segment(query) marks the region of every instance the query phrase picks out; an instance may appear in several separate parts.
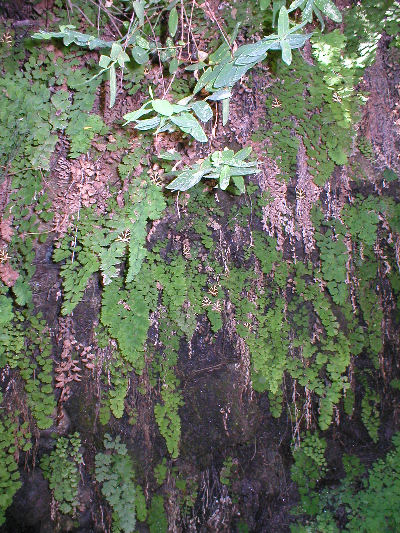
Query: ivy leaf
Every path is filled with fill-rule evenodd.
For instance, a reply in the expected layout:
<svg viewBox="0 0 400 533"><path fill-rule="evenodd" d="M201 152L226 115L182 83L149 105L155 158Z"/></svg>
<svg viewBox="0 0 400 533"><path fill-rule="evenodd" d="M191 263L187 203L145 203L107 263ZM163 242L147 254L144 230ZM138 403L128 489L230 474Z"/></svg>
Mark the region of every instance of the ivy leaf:
<svg viewBox="0 0 400 533"><path fill-rule="evenodd" d="M187 112L184 112L177 116L172 115L170 118L171 122L184 132L190 135L200 142L207 142L207 137L205 133L197 119Z"/></svg>
<svg viewBox="0 0 400 533"><path fill-rule="evenodd" d="M311 36L313 34L309 33L311 34L292 34L287 36L286 40L289 44L291 49L301 48L305 43Z"/></svg>
<svg viewBox="0 0 400 533"><path fill-rule="evenodd" d="M252 148L253 147L250 146L246 147L237 152L235 156L235 159L239 161L242 161L247 158L250 154L252 150Z"/></svg>
<svg viewBox="0 0 400 533"><path fill-rule="evenodd" d="M116 97L116 74L115 65L116 64L112 63L109 70L110 76L110 96L109 107L111 108L114 106Z"/></svg>
<svg viewBox="0 0 400 533"><path fill-rule="evenodd" d="M289 12L293 11L305 4L306 0L294 0L290 5L288 9L288 13Z"/></svg>
<svg viewBox="0 0 400 533"><path fill-rule="evenodd" d="M207 102L203 101L199 101L192 104L191 108L199 119L200 120L205 123L213 117L213 112L210 106Z"/></svg>
<svg viewBox="0 0 400 533"><path fill-rule="evenodd" d="M173 191L185 191L189 189L198 183L199 183L202 178L207 171L207 169L203 169L195 171L192 169L188 169L179 174L177 178L170 183L166 188Z"/></svg>
<svg viewBox="0 0 400 533"><path fill-rule="evenodd" d="M151 103L154 110L155 111L160 114L169 117L174 113L174 109L170 102L166 100L158 99L154 99Z"/></svg>
<svg viewBox="0 0 400 533"><path fill-rule="evenodd" d="M174 37L176 33L178 25L178 15L176 7L174 7L171 11L169 16L168 23L168 27L171 37Z"/></svg>
<svg viewBox="0 0 400 533"><path fill-rule="evenodd" d="M271 0L260 0L260 9L261 11L265 11L270 5L271 4Z"/></svg>
<svg viewBox="0 0 400 533"><path fill-rule="evenodd" d="M274 0L273 3L273 10L272 27L275 28L275 24L276 16L279 12L282 6L283 6L286 4L286 0Z"/></svg>

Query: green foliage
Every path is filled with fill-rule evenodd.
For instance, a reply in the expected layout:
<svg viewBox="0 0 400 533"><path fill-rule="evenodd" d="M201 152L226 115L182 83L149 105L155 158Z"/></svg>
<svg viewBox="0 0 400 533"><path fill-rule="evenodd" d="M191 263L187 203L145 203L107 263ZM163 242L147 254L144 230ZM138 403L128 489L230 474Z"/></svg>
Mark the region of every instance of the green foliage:
<svg viewBox="0 0 400 533"><path fill-rule="evenodd" d="M164 508L164 498L160 495L156 495L152 497L151 506L149 510L148 518L148 522L150 533L167 533L168 529L168 522L166 514Z"/></svg>
<svg viewBox="0 0 400 533"><path fill-rule="evenodd" d="M27 397L27 402L32 414L36 421L39 429L46 429L52 425L52 416L55 406L52 383L53 379L52 374L53 362L51 358L52 346L45 322L38 316L26 312L22 313L18 311L12 321L0 327L0 360L3 365L7 364L12 368L18 369L21 377L25 383L25 390Z"/></svg>
<svg viewBox="0 0 400 533"><path fill-rule="evenodd" d="M181 433L181 424L178 410L183 403L181 393L178 388L179 382L174 373L173 368L177 362L177 352L179 348L179 338L176 336L169 336L167 332L169 330L163 328L161 338L164 345L163 355L159 358L161 389L161 398L162 402L155 404L154 409L155 418L161 434L165 439L168 451L173 458L177 458L179 454L179 445ZM167 324L162 320L160 325L165 327Z"/></svg>
<svg viewBox="0 0 400 533"><path fill-rule="evenodd" d="M339 10L331 0L294 0L289 7L289 12L293 11L299 8L302 10L302 20L306 22L311 23L313 19L313 14L316 15L321 24L322 30L324 29L324 22L322 18L321 11L326 16L334 21L339 23L342 22L342 16Z"/></svg>
<svg viewBox="0 0 400 533"><path fill-rule="evenodd" d="M97 271L101 272L104 286L109 285L119 274L118 266L126 259L128 264L125 279L127 283L131 282L139 272L146 254L144 245L146 237L146 227L148 219L155 220L163 211L165 204L160 191L156 186L145 182L137 183L130 190L130 194L126 198L126 203L125 207L113 209L105 220L100 223L99 216L90 210L84 210L80 213L79 224L74 232L74 238L67 234L60 248L56 249L53 256L55 261L61 261L68 258L68 262L62 267L64 294L62 314L70 314L82 298L87 282L92 274Z"/></svg>
<svg viewBox="0 0 400 533"><path fill-rule="evenodd" d="M17 421L19 413L14 411L12 418L8 415L0 417L0 525L4 524L5 520L5 511L11 504L14 495L22 485L20 481L20 475L18 469L18 463L17 459L19 450L28 451L31 447L30 439L31 435L27 430L27 422L20 426ZM4 398L0 394L0 401Z"/></svg>
<svg viewBox="0 0 400 533"><path fill-rule="evenodd" d="M64 514L70 514L74 516L79 505L78 488L80 477L80 465L83 464L83 458L80 451L81 443L79 433L74 433L70 438L60 437L57 440L55 449L48 455L44 455L40 462L40 466L43 472L44 477L48 480L49 486L58 505L59 511Z"/></svg>
<svg viewBox="0 0 400 533"><path fill-rule="evenodd" d="M398 507L400 503L400 439L398 433L393 438L394 449L388 453L386 457L375 462L366 476L358 458L353 456L343 456L343 462L346 475L338 486L325 489L317 493L313 487L304 501L314 500L312 507L303 508L305 513L314 517L304 526L298 523L290 528L293 533L303 533L307 532L316 533L323 531L335 533L341 531L372 533L379 531L397 531L400 525L398 513Z"/></svg>
<svg viewBox="0 0 400 533"><path fill-rule="evenodd" d="M245 188L243 176L257 173L257 162L245 162L244 160L250 155L251 147L248 147L241 150L235 154L233 150L224 149L224 151L217 151L210 155L201 163L184 169L166 188L175 191L185 191L191 188L198 183L202 178L217 180L219 187L223 190L228 189L231 179L241 194L245 192Z"/></svg>
<svg viewBox="0 0 400 533"><path fill-rule="evenodd" d="M329 220L323 224L329 228L324 234L319 232L315 234L315 239L320 252L321 269L323 278L327 283L327 287L334 302L338 304L343 304L348 300L347 271L346 265L349 260L348 251L344 239L345 239L346 229L338 220Z"/></svg>
<svg viewBox="0 0 400 533"><path fill-rule="evenodd" d="M291 473L292 479L296 482L301 499L301 503L297 512L304 513L312 516L316 514L318 510L318 494L316 490L318 483L325 473L327 464L325 459L326 441L318 436L318 434L308 432L299 446L293 452L294 463L291 468Z"/></svg>
<svg viewBox="0 0 400 533"><path fill-rule="evenodd" d="M367 429L372 440L376 443L378 442L378 432L380 424L379 408L380 400L379 394L371 387L365 379L361 379L364 385L364 393L361 404L361 418L363 423Z"/></svg>
<svg viewBox="0 0 400 533"><path fill-rule="evenodd" d="M230 456L229 456L224 459L223 465L220 472L220 481L223 485L230 486L232 481L232 478L235 472L237 463L237 460L235 460Z"/></svg>
<svg viewBox="0 0 400 533"><path fill-rule="evenodd" d="M119 435L113 440L111 436L106 433L104 440L105 453L100 453L96 454L96 470L95 474L97 482L102 484L101 492L113 510L113 532L134 533L136 524L136 513L139 519L145 519L146 514L143 494L140 490L139 503L137 500L138 492L134 482L134 475L133 462L129 455L125 444L121 443Z"/></svg>
<svg viewBox="0 0 400 533"><path fill-rule="evenodd" d="M202 127L195 117L191 112L194 112L202 122L206 122L212 118L213 114L209 105L205 102L197 102L187 105L181 101L176 104L172 104L167 100L153 99L151 92L151 99L145 102L140 109L124 115L125 123L135 122L135 128L141 131L151 130L155 129L155 135L167 131L172 132L177 128L183 132L191 136L196 140L200 142L207 142L207 137ZM152 115L144 119L140 118L148 115Z"/></svg>

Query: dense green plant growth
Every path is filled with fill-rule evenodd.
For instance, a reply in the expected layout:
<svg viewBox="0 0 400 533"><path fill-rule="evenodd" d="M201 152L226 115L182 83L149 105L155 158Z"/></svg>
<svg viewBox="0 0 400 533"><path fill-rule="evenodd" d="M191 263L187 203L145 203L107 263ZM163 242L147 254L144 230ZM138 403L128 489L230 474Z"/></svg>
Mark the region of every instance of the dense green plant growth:
<svg viewBox="0 0 400 533"><path fill-rule="evenodd" d="M298 524L290 528L293 533L328 531L334 533L341 531L372 533L378 531L396 531L400 525L398 513L399 500L400 446L399 434L392 437L394 448L383 458L375 462L367 473L357 456L343 456L343 464L346 476L337 487L315 490L315 483L312 491L304 495L300 490L302 511L312 517L303 525ZM300 462L295 454L296 462L295 471L301 487L302 474L309 475L306 464ZM313 471L314 475L318 475L316 466Z"/></svg>
<svg viewBox="0 0 400 533"><path fill-rule="evenodd" d="M48 480L50 488L58 509L61 513L75 515L79 504L79 497L78 493L80 478L81 477L80 470L83 460L82 454L80 450L81 446L81 441L79 433L74 433L70 438L60 437L57 440L55 449L48 455L44 455L41 460L40 464L44 477Z"/></svg>
<svg viewBox="0 0 400 533"><path fill-rule="evenodd" d="M101 492L113 510L113 531L127 533L134 533L136 524L136 517L141 521L145 521L147 512L143 494L140 488L134 484L134 475L133 462L129 455L125 444L121 443L119 435L114 440L110 435L106 434L104 440L105 452L96 454L96 470L95 474L97 482L102 484Z"/></svg>
<svg viewBox="0 0 400 533"><path fill-rule="evenodd" d="M357 166L347 166L356 152L373 167L375 145L356 130L365 96L358 88L364 67L373 63L380 35L386 31L395 46L398 2L365 2L346 11L344 27L322 34L324 16L340 23L343 17L331 0L300 0L292 2L234 2L236 11L216 33L196 4L189 18L184 2L114 0L108 8L77 0L86 22L80 20L74 3L69 13L55 0L56 27L33 34L35 40L11 49L3 39L1 59L0 182L10 194L0 222L0 363L18 385L22 402L38 431L53 425L55 406L51 334L35 307L43 296L35 293L35 265L47 238L46 261L61 269L60 314L78 318L89 300L89 286L99 303L98 322L92 344L97 359L88 366L98 394L100 424L114 428L128 421L131 430L139 418L134 399L144 394L150 406L152 435L160 434L154 453L166 455L155 471L155 486L146 486L147 512L144 494L134 480L134 465L125 445L105 434L104 451L96 454L95 477L112 512L113 531L135 531L136 520L146 521L152 533L168 530L169 494L172 485L183 516L195 508L197 483L169 466L183 448L181 418L184 394L176 367L192 357L192 340L204 335L206 347L239 343L247 374L242 377L259 394L267 393L272 416L287 415L298 444L293 450L292 476L302 497L298 512L311 517L298 531L338 531L344 510L348 530L396 529L395 502L385 487L398 491L386 468L397 461L397 450L372 469L368 479L354 473L336 490L321 492L328 467L325 453L330 435L324 432L343 417L355 417L365 425L368 443L379 442L383 399L380 375L390 320L398 320L387 303L400 294L398 270L399 206L387 194L387 184L395 190L397 169L381 169L372 193L355 195L351 185L341 197L340 180L362 184L364 179ZM78 516L80 470L84 467L77 433L70 438L58 437L55 449L39 462L61 513ZM19 486L18 451L29 449L30 435L15 413L0 419L0 454L5 465L1 474L0 520ZM71 213L58 212L60 197L85 180L85 163L100 166L107 176L93 176L94 190L104 189L101 202L84 202L81 192L70 200ZM236 128L240 119L236 104L255 106L254 125L260 119L260 129L235 136L234 150L224 147L229 117ZM239 471L232 451L221 466L218 483L229 487ZM381 488L389 502L372 517L374 486ZM301 216L309 217L310 249L303 251ZM268 57L270 70L262 91L258 68ZM65 227L52 222L53 210L65 216ZM291 52L308 43L304 58ZM249 162L251 135L257 159ZM305 33L305 24L314 24L314 33ZM198 48L215 37L206 52ZM57 160L65 161L65 174L60 171ZM113 28L119 18L125 19L116 32ZM240 198L220 192L242 193ZM2 403L9 410L10 396Z"/></svg>
<svg viewBox="0 0 400 533"><path fill-rule="evenodd" d="M19 413L15 411L12 417L8 415L0 417L0 489L1 493L0 498L0 525L4 524L5 520L5 512L10 505L14 495L22 485L18 468L18 459L20 450L27 452L31 447L31 435L28 431L28 425L25 421L21 426L18 422Z"/></svg>

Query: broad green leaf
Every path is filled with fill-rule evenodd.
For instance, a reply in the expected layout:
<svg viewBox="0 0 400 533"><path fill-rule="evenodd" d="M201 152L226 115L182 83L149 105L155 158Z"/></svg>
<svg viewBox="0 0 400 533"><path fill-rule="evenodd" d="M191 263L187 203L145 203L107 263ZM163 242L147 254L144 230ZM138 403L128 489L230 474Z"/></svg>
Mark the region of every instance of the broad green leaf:
<svg viewBox="0 0 400 533"><path fill-rule="evenodd" d="M140 65L145 64L149 61L149 56L147 52L142 48L138 46L134 46L131 51L132 56L135 61Z"/></svg>
<svg viewBox="0 0 400 533"><path fill-rule="evenodd" d="M242 176L247 175L256 174L259 172L258 168L238 167L231 166L231 168L230 172L231 176Z"/></svg>
<svg viewBox="0 0 400 533"><path fill-rule="evenodd" d="M230 99L231 98L226 98L222 100L222 123L224 127L227 123L228 123L229 119Z"/></svg>
<svg viewBox="0 0 400 533"><path fill-rule="evenodd" d="M281 6L279 13L278 22L278 35L280 38L285 37L289 30L289 19L287 10L285 6Z"/></svg>
<svg viewBox="0 0 400 533"><path fill-rule="evenodd" d="M323 32L325 28L325 23L321 12L318 8L314 6L314 12L318 19L321 25L321 32Z"/></svg>
<svg viewBox="0 0 400 533"><path fill-rule="evenodd" d="M171 11L169 16L168 23L168 27L171 37L174 37L176 33L178 25L178 15L176 7L174 7Z"/></svg>
<svg viewBox="0 0 400 533"><path fill-rule="evenodd" d="M243 176L232 176L232 180L234 184L239 190L240 193L243 194L245 193L245 186Z"/></svg>
<svg viewBox="0 0 400 533"><path fill-rule="evenodd" d="M181 155L177 152L164 151L159 154L158 153L158 158L169 161L178 161L182 159Z"/></svg>
<svg viewBox="0 0 400 533"><path fill-rule="evenodd" d="M0 294L0 325L3 325L11 321L13 317L12 304L12 299Z"/></svg>
<svg viewBox="0 0 400 533"><path fill-rule="evenodd" d="M292 56L290 44L289 44L288 40L284 39L281 42L282 56L282 60L288 65L290 65L292 60Z"/></svg>
<svg viewBox="0 0 400 533"><path fill-rule="evenodd" d="M294 11L295 10L300 7L300 9L302 5L305 4L306 0L294 0L290 5L288 9L288 12Z"/></svg>
<svg viewBox="0 0 400 533"><path fill-rule="evenodd" d="M187 111L176 116L172 115L170 118L171 122L175 124L180 129L184 132L190 135L200 142L207 142L207 137L204 131L199 123L196 118L189 113Z"/></svg>
<svg viewBox="0 0 400 533"><path fill-rule="evenodd" d="M203 62L199 62L195 63L186 67L185 70L188 71L196 71L198 70L206 67L206 64Z"/></svg>
<svg viewBox="0 0 400 533"><path fill-rule="evenodd" d="M144 17L145 13L144 6L144 2L141 0L137 1L134 1L133 4L133 8L137 17L138 17L140 26L143 26L144 24Z"/></svg>
<svg viewBox="0 0 400 533"><path fill-rule="evenodd" d="M130 112L124 115L123 117L126 121L124 125L130 122L135 121L144 115L150 113L152 109L149 109L149 105L151 105L151 101L149 101L144 104L140 109Z"/></svg>
<svg viewBox="0 0 400 533"><path fill-rule="evenodd" d="M187 105L177 104L172 104L173 110L174 113L176 114L181 113L185 111L189 111L191 108L191 107Z"/></svg>
<svg viewBox="0 0 400 533"><path fill-rule="evenodd" d="M289 43L291 49L294 49L301 48L305 43L311 36L313 34L291 34L290 36L289 34L285 40Z"/></svg>
<svg viewBox="0 0 400 533"><path fill-rule="evenodd" d="M227 43L225 41L214 53L210 54L209 59L210 63L218 64L225 60L229 60L231 57L230 49Z"/></svg>
<svg viewBox="0 0 400 533"><path fill-rule="evenodd" d="M159 125L161 120L160 117L153 117L155 118L146 119L137 121L137 123L134 127L137 129L142 131L151 129L155 128Z"/></svg>
<svg viewBox="0 0 400 533"><path fill-rule="evenodd" d="M173 58L170 63L169 66L169 72L171 75L175 73L178 69L179 64L177 58Z"/></svg>
<svg viewBox="0 0 400 533"><path fill-rule="evenodd" d="M113 61L117 61L119 56L124 52L123 49L121 45L115 42L114 42L112 46L110 56Z"/></svg>
<svg viewBox="0 0 400 533"><path fill-rule="evenodd" d="M314 0L307 0L306 4L303 10L302 16L302 20L307 22L310 23L312 22L313 14L313 8Z"/></svg>
<svg viewBox="0 0 400 533"><path fill-rule="evenodd" d="M218 74L219 73L215 73L212 67L208 67L201 76L194 87L193 94L194 95L197 93L207 85L215 80Z"/></svg>
<svg viewBox="0 0 400 533"><path fill-rule="evenodd" d="M260 9L261 11L265 11L270 5L271 4L271 0L260 0Z"/></svg>
<svg viewBox="0 0 400 533"><path fill-rule="evenodd" d="M216 79L213 86L216 88L227 87L232 87L236 82L240 80L250 67L250 65L245 65L237 66L232 63L229 63L224 66L219 74Z"/></svg>
<svg viewBox="0 0 400 533"><path fill-rule="evenodd" d="M219 180L219 185L222 190L226 190L229 184L230 180L230 168L228 165L224 165L221 170Z"/></svg>
<svg viewBox="0 0 400 533"><path fill-rule="evenodd" d="M146 39L141 36L138 36L136 39L135 44L141 48L145 50L150 50L150 44Z"/></svg>
<svg viewBox="0 0 400 533"><path fill-rule="evenodd" d="M245 65L255 63L257 63L263 59L265 54L270 47L271 43L268 39L268 41L263 40L252 44L244 45L238 48L234 55L234 65Z"/></svg>
<svg viewBox="0 0 400 533"><path fill-rule="evenodd" d="M154 110L155 111L160 114L169 117L174 113L174 111L173 107L169 101L160 99L156 99L152 101L152 106Z"/></svg>
<svg viewBox="0 0 400 533"><path fill-rule="evenodd" d="M105 55L101 55L100 58L99 62L99 66L102 68L107 69L111 61L111 59L110 57Z"/></svg>
<svg viewBox="0 0 400 533"><path fill-rule="evenodd" d="M342 17L341 13L334 3L330 0L314 0L315 6L319 9L329 18L334 21L339 23L342 22Z"/></svg>
<svg viewBox="0 0 400 533"><path fill-rule="evenodd" d="M275 25L276 17L280 10L282 6L285 6L286 2L286 0L273 0L273 11L272 26L274 29Z"/></svg>
<svg viewBox="0 0 400 533"><path fill-rule="evenodd" d="M116 74L115 65L116 64L112 63L109 70L110 76L110 96L109 107L111 108L114 106L116 97Z"/></svg>
<svg viewBox="0 0 400 533"><path fill-rule="evenodd" d="M200 120L205 123L213 117L213 112L210 106L207 102L203 101L197 101L199 102L194 102L191 106L191 108L194 112L198 118Z"/></svg>
<svg viewBox="0 0 400 533"><path fill-rule="evenodd" d="M220 89L206 98L211 101L216 101L223 100L227 98L230 98L232 95L231 91L227 89Z"/></svg>
<svg viewBox="0 0 400 533"><path fill-rule="evenodd" d="M199 183L202 178L207 171L203 169L195 172L191 170L186 170L179 174L177 178L170 183L166 188L170 190L177 191L177 190L181 191L185 191L189 189L198 183Z"/></svg>
<svg viewBox="0 0 400 533"><path fill-rule="evenodd" d="M252 148L253 147L249 146L247 147L246 147L237 152L234 158L238 161L242 162L245 159L249 156L252 150Z"/></svg>
<svg viewBox="0 0 400 533"><path fill-rule="evenodd" d="M229 149L224 149L221 153L221 160L225 163L230 163L233 159L234 155L234 151Z"/></svg>

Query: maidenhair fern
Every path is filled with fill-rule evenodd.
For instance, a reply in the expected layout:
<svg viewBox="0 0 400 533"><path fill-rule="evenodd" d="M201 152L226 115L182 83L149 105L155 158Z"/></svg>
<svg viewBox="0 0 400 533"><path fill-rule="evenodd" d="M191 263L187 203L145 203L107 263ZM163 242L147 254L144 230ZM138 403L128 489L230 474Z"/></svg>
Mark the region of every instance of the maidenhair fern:
<svg viewBox="0 0 400 533"><path fill-rule="evenodd" d="M55 449L48 455L44 455L40 462L40 466L43 472L44 477L48 480L50 488L61 513L75 515L79 505L78 488L80 477L80 467L83 462L83 458L80 451L81 443L79 433L74 433L70 438L60 437L57 440Z"/></svg>
<svg viewBox="0 0 400 533"><path fill-rule="evenodd" d="M104 438L105 453L97 453L95 460L96 464L96 472L95 470L96 481L101 484L101 491L103 495L112 508L113 531L124 533L134 533L136 524L136 513L141 520L145 519L146 515L145 504L143 507L143 495L139 487L135 487L133 463L129 455L125 444L121 442L119 435L114 439L107 433Z"/></svg>

